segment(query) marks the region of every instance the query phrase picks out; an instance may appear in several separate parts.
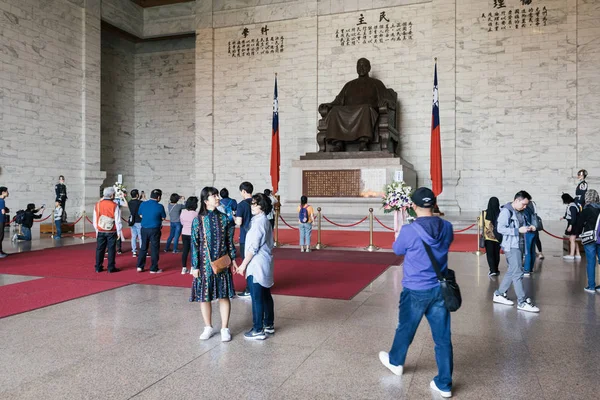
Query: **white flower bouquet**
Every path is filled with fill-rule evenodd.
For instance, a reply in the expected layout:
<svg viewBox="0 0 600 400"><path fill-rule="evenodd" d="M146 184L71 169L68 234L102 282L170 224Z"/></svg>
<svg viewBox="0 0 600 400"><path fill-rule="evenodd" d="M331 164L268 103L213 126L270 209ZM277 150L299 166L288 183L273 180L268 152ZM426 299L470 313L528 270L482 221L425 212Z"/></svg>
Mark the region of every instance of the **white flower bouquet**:
<svg viewBox="0 0 600 400"><path fill-rule="evenodd" d="M412 188L402 181L397 182L392 182L384 187L384 194L382 198L382 208L384 209L384 213L391 213L396 211L405 210L410 207L411 203L412 203L410 197L412 192Z"/></svg>

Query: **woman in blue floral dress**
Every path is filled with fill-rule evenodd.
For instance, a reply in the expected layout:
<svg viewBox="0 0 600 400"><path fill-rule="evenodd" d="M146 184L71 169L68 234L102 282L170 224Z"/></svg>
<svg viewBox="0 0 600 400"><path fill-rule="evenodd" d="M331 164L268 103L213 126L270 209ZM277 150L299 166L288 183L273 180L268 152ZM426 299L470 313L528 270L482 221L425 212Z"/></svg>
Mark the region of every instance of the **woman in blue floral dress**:
<svg viewBox="0 0 600 400"><path fill-rule="evenodd" d="M231 258L233 267L237 269L235 259L236 253L233 240L235 225L227 219L227 215L217 210L219 203L219 191L213 187L205 187L201 193L199 214L194 220L191 227L192 273L194 277L190 301L196 301L201 302L201 311L205 326L204 331L200 336L200 340L208 340L213 334L211 301L218 299L222 323L221 340L226 342L231 340L231 334L228 325L230 313L230 300L235 294L232 275L230 267L218 274L214 274L210 263L227 254Z"/></svg>

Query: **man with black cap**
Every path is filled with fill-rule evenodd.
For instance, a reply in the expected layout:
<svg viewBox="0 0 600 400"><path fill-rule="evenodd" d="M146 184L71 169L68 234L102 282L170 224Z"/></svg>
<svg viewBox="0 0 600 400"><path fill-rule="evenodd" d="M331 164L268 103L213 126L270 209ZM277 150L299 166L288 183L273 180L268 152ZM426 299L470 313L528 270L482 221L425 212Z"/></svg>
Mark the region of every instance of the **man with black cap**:
<svg viewBox="0 0 600 400"><path fill-rule="evenodd" d="M396 375L402 375L403 368L408 350L423 316L428 319L435 344L435 355L439 373L430 383L430 388L445 398L451 397L453 362L453 350L451 340L451 329L450 314L445 306L438 279L425 246L429 246L444 275L447 268L449 247L453 240L453 229L451 223L433 215L433 210L436 203L435 194L428 188L420 187L411 195L412 207L418 216L412 224L404 226L392 247L396 255L404 255L402 286L403 290L400 297L399 321L390 353L380 351L379 360Z"/></svg>

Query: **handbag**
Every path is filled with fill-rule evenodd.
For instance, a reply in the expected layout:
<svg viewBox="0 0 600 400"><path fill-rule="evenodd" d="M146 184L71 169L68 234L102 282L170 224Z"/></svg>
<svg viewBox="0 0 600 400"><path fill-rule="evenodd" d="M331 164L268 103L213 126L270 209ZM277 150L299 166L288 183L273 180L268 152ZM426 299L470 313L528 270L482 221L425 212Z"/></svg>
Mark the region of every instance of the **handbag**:
<svg viewBox="0 0 600 400"><path fill-rule="evenodd" d="M462 299L460 289L456 281L455 272L447 267L446 276L442 276L439 265L433 254L430 246L426 242L422 241L436 274L441 287L441 291L446 309L451 312L457 311L460 307L462 303Z"/></svg>
<svg viewBox="0 0 600 400"><path fill-rule="evenodd" d="M532 200L534 211L532 215L532 219L531 223L536 229L536 231L542 231L544 230L542 218L538 216L537 209L537 205Z"/></svg>
<svg viewBox="0 0 600 400"><path fill-rule="evenodd" d="M597 241L597 235L598 227L600 223L600 213L599 215L596 222L594 230L589 230L584 232L579 235L582 244L585 245L598 242Z"/></svg>
<svg viewBox="0 0 600 400"><path fill-rule="evenodd" d="M210 252L206 238L206 234L204 242L206 251L214 274L218 274L223 272L227 270L232 263L231 258L227 254L221 257L214 261L211 260L210 256Z"/></svg>
<svg viewBox="0 0 600 400"><path fill-rule="evenodd" d="M481 217L480 218L482 222L481 223L483 227L483 234L479 235L479 248L484 248L485 246L485 233L486 225L484 217L484 213L482 210L481 215Z"/></svg>

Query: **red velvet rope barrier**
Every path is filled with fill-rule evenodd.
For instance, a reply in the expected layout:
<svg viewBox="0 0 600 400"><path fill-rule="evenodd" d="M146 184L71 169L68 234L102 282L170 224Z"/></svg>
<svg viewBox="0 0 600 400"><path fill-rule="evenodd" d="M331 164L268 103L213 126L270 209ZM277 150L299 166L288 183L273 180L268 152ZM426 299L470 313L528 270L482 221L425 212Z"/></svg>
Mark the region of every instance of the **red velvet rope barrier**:
<svg viewBox="0 0 600 400"><path fill-rule="evenodd" d="M550 233L550 232L545 231L547 230L542 230L542 232L544 232L550 236L557 239L565 241L567 241L570 239L566 238L560 237Z"/></svg>
<svg viewBox="0 0 600 400"><path fill-rule="evenodd" d="M89 223L93 225L93 223L87 216L86 214L85 218Z"/></svg>
<svg viewBox="0 0 600 400"><path fill-rule="evenodd" d="M73 226L77 224L83 217L83 214L81 217L74 222L72 223L66 223L66 225L73 225Z"/></svg>
<svg viewBox="0 0 600 400"><path fill-rule="evenodd" d="M37 220L34 220L34 222L42 222L46 220L52 216L52 214L49 215L45 218Z"/></svg>
<svg viewBox="0 0 600 400"><path fill-rule="evenodd" d="M281 215L279 215L280 218L285 225L292 229L296 230L300 229L295 227L294 227L287 223Z"/></svg>
<svg viewBox="0 0 600 400"><path fill-rule="evenodd" d="M394 231L394 229L387 226L380 221L377 216L374 215L374 219L383 227L388 230L393 231Z"/></svg>
<svg viewBox="0 0 600 400"><path fill-rule="evenodd" d="M340 227L352 227L357 225L365 221L368 217L368 216L365 217L361 220L353 224L345 225L336 223L330 220L325 216L324 215L321 217L331 224Z"/></svg>
<svg viewBox="0 0 600 400"><path fill-rule="evenodd" d="M459 230L452 231L455 233L460 233L468 230L472 228L477 224L475 223L463 229Z"/></svg>

